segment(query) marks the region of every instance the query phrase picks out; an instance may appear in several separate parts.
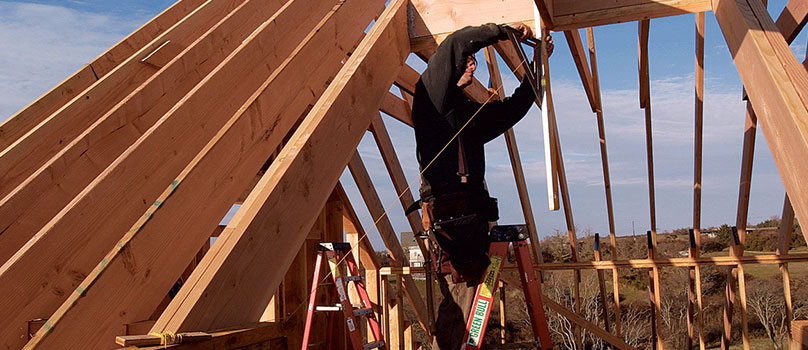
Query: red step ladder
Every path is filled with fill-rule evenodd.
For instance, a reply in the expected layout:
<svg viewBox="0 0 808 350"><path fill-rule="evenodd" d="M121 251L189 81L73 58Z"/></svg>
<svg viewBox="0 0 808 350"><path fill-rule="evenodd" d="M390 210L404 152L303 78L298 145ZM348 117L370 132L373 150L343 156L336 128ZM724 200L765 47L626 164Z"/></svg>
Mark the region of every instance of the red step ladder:
<svg viewBox="0 0 808 350"><path fill-rule="evenodd" d="M468 320L463 344L460 350L467 350L480 349L489 317L502 266L506 259L509 245L513 244L515 255L526 300L534 336L536 339L531 345L536 348L549 350L553 347L541 297L541 288L536 276L527 242L528 232L526 225L505 225L493 227L490 234L491 243L489 249L489 254L490 263L477 288L470 315Z"/></svg>
<svg viewBox="0 0 808 350"><path fill-rule="evenodd" d="M351 253L351 247L349 243L339 242L319 243L307 313L301 350L308 350L314 309L325 311L343 311L352 346L354 350L386 349L386 344L382 338L380 325L373 311L364 283L361 278L359 268ZM339 306L315 307L315 303L324 256L328 261L332 279L336 288L339 299ZM362 343L359 324L357 320L358 315L366 317L373 335L376 341L368 344ZM355 309L346 292L348 281L353 281L362 303L362 308ZM345 276L341 273L340 264L343 259L346 263L350 275Z"/></svg>

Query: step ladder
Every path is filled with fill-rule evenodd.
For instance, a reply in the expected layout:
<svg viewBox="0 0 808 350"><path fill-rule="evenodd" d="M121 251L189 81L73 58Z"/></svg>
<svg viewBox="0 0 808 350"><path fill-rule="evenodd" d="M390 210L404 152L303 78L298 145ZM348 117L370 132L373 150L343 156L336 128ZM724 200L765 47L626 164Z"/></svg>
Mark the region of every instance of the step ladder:
<svg viewBox="0 0 808 350"><path fill-rule="evenodd" d="M494 299L494 294L498 285L501 270L506 258L509 246L513 244L520 277L535 340L529 345L534 348L549 350L553 347L541 297L541 287L536 276L527 242L528 232L526 225L504 225L493 227L490 234L491 243L489 249L489 254L490 263L480 281L478 285L472 305L471 313L468 319L463 344L460 350L469 350L480 349Z"/></svg>
<svg viewBox="0 0 808 350"><path fill-rule="evenodd" d="M368 350L376 348L386 350L386 344L382 338L380 324L373 311L364 283L361 278L359 268L351 252L351 247L349 243L339 242L331 242L327 243L320 243L317 248L318 254L316 259L313 277L301 350L308 350L314 311L343 311L353 350ZM316 299L324 257L328 260L331 278L338 294L339 302L336 306L315 306ZM373 335L376 341L372 343L363 344L357 317L366 317ZM353 281L362 303L358 308L354 307L346 292L348 281ZM339 266L343 259L346 263L349 275L343 276Z"/></svg>

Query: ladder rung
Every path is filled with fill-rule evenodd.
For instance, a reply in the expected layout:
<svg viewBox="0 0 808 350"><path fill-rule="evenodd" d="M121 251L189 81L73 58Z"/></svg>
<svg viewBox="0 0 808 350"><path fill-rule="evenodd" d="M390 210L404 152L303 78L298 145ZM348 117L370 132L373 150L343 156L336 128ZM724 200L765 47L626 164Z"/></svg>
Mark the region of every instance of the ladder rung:
<svg viewBox="0 0 808 350"><path fill-rule="evenodd" d="M488 344L484 347L487 349L508 350L519 349L537 349L540 345L538 341L529 341L527 342L521 342L505 344Z"/></svg>
<svg viewBox="0 0 808 350"><path fill-rule="evenodd" d="M333 306L319 306L315 307L316 312L317 311L324 311L329 312L340 311L344 310L342 304L337 304Z"/></svg>
<svg viewBox="0 0 808 350"><path fill-rule="evenodd" d="M372 308L364 308L362 309L357 309L353 311L354 316L361 316L366 315L374 313L373 312Z"/></svg>
<svg viewBox="0 0 808 350"><path fill-rule="evenodd" d="M367 350L376 348L380 348L384 346L386 342L382 341L377 341L375 342L366 344L363 346L363 350Z"/></svg>
<svg viewBox="0 0 808 350"><path fill-rule="evenodd" d="M355 282L360 281L362 280L361 276L347 276L343 278L347 281L351 281Z"/></svg>

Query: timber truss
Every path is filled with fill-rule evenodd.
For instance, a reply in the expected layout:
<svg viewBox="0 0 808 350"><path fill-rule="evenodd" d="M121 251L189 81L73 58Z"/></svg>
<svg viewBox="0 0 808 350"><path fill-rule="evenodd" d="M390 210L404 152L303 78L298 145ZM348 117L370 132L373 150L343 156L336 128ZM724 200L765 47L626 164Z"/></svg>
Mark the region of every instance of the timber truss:
<svg viewBox="0 0 808 350"><path fill-rule="evenodd" d="M80 349L113 348L116 335L142 335L150 332L207 332L202 343L177 345L220 350L260 345L264 348L299 348L316 243L347 240L352 243L392 349L414 349L411 324L403 320L403 304L409 302L424 330L431 329L425 298L415 286L407 258L356 147L369 129L376 141L403 208L414 200L379 111L411 125L410 109L418 72L404 62L412 52L427 60L441 40L460 27L488 22L509 23L544 23L537 31L564 31L598 125L611 243L616 244L593 26L630 21L639 21L640 107L645 109L651 228L648 259L636 260L578 260L575 228L546 64L547 101L543 103L549 209L564 209L573 263L538 263L538 270L596 270L602 282L605 269L618 281L618 267L644 268L650 271L656 345L662 349L665 337L657 328L661 312L660 269L675 266L691 268L689 313L692 341L704 348L701 313L700 267L725 264L739 273L728 273L727 283L740 288L728 288L727 314L739 300L744 343L748 347L744 264L780 264L786 299L790 306L788 262L808 261L807 254L788 254L791 229L780 230L778 254L764 257L743 256L755 131L760 121L786 189L782 228L790 228L795 216L808 220L808 74L787 45L800 31L808 15L808 0L792 0L775 23L760 0L534 0L475 1L379 0L181 0L0 125L0 347L7 349ZM689 258L657 258L647 43L650 18L697 13L693 238ZM744 84L748 100L737 218L738 236L728 257L699 258L700 231L704 11L714 11ZM347 165L396 267L382 269L339 179ZM619 283L613 283L616 308L602 317L608 331L578 316L576 312L545 298L545 305L619 349L634 349L621 339ZM519 77L523 68L514 46L504 41L485 51L494 88L489 90L476 81L466 92L479 102L502 95L497 53ZM535 255L539 250L536 230L513 130L505 135ZM338 318L323 315L316 320L313 341L339 348L345 333ZM243 205L225 228L217 225L235 202ZM406 217L414 232L419 230L420 218L417 212ZM732 336L731 321L724 328L726 338ZM586 43L579 33L586 27Z"/></svg>

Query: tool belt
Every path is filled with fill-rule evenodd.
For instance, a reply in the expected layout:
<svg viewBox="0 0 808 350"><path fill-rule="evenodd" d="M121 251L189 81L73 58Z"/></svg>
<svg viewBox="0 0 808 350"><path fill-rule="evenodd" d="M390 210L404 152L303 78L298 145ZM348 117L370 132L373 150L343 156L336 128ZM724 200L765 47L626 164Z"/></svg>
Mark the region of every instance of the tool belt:
<svg viewBox="0 0 808 350"><path fill-rule="evenodd" d="M476 281L490 262L487 256L489 245L489 222L498 220L497 200L488 196L486 191L475 193L457 192L422 201L421 206L423 210L423 226L425 230L432 230L434 239L438 241L432 246L437 248L431 252L435 270L440 274L451 274L454 283Z"/></svg>

